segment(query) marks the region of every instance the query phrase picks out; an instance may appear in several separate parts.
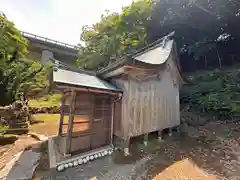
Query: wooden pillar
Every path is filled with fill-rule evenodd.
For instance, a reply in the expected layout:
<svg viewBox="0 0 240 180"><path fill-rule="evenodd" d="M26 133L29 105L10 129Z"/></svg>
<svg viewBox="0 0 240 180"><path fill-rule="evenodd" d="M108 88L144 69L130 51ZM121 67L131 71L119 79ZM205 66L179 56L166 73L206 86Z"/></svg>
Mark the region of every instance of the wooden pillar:
<svg viewBox="0 0 240 180"><path fill-rule="evenodd" d="M157 132L158 138L159 139L157 140L162 141L162 130L160 130Z"/></svg>
<svg viewBox="0 0 240 180"><path fill-rule="evenodd" d="M62 93L61 105L60 110L60 116L59 125L58 132L58 136L61 136L62 134L62 130L64 118L64 108L66 100L66 94L64 93Z"/></svg>
<svg viewBox="0 0 240 180"><path fill-rule="evenodd" d="M171 136L172 136L172 128L169 128L169 130L168 135Z"/></svg>
<svg viewBox="0 0 240 180"><path fill-rule="evenodd" d="M114 106L115 108L115 103L113 103L115 102L111 103L111 107L112 105L111 110L111 128L110 132L111 130L111 136L110 134L111 138L110 136L111 140L111 145L113 145L113 131L114 123L113 125L114 121L114 108L115 110Z"/></svg>
<svg viewBox="0 0 240 180"><path fill-rule="evenodd" d="M67 135L66 150L65 154L69 154L70 153L71 145L72 132L73 124L74 113L75 107L75 99L76 93L73 89L71 92L71 96L70 99L71 97L69 108L69 113L68 128Z"/></svg>
<svg viewBox="0 0 240 180"><path fill-rule="evenodd" d="M129 156L130 155L129 148L130 138L129 137L125 140L124 141L124 154L125 156Z"/></svg>
<svg viewBox="0 0 240 180"><path fill-rule="evenodd" d="M180 125L176 127L177 133L180 133Z"/></svg>
<svg viewBox="0 0 240 180"><path fill-rule="evenodd" d="M147 146L148 142L148 133L144 134L144 145Z"/></svg>
<svg viewBox="0 0 240 180"><path fill-rule="evenodd" d="M94 116L95 104L96 106L95 101L95 96L93 93L90 97L89 95L89 100L91 103L90 102L91 106L91 113L89 115L89 122L90 120L89 125L89 129L92 129L94 118ZM90 135L90 147L88 148L92 149L92 143L93 135Z"/></svg>

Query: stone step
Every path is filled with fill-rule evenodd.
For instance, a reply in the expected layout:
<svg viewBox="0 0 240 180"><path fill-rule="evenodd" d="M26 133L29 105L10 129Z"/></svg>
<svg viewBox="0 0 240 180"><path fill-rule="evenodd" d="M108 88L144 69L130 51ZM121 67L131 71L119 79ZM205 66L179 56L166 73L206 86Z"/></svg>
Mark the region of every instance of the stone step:
<svg viewBox="0 0 240 180"><path fill-rule="evenodd" d="M13 179L26 180L31 179L33 178L33 174L39 162L40 156L40 152L34 152L31 150L27 150L29 151L24 151L20 156L17 163L16 163L6 177L6 179Z"/></svg>
<svg viewBox="0 0 240 180"><path fill-rule="evenodd" d="M19 124L14 124L11 126L12 128L15 127L28 127L28 124L26 123L17 123Z"/></svg>

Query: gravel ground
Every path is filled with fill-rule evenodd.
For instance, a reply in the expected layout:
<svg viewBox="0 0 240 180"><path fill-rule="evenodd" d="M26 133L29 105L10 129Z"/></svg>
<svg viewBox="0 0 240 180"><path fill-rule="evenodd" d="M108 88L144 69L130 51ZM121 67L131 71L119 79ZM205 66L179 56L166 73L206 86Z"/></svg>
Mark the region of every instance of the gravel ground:
<svg viewBox="0 0 240 180"><path fill-rule="evenodd" d="M115 164L113 158L114 157L108 156L110 157L105 157L101 159L96 160L85 165L79 166L74 168L70 168L63 172L57 172L53 170L47 173L42 179L43 180L81 180L90 179L95 177L99 180L106 180L104 179L112 180L131 179L132 174L136 173L136 169L139 165L140 166L146 162L148 158L144 158L134 163L128 164L122 165L124 164Z"/></svg>
<svg viewBox="0 0 240 180"><path fill-rule="evenodd" d="M70 168L62 172L57 172L54 170L42 172L40 177L35 179L50 180L88 180L94 178L98 180L135 180L178 179L183 180L188 179L191 177L204 177L202 178L192 178L195 180L212 179L219 179L240 180L240 127L239 123L231 123L225 124L221 122L211 122L203 126L197 128L189 127L187 134L176 134L171 137L164 137L164 141L160 143L155 139L149 141L148 147L142 146L142 141L132 145L132 156L128 157L124 157L122 152L116 152L111 156L102 158L81 166ZM171 171L171 169L177 170L175 172Z"/></svg>

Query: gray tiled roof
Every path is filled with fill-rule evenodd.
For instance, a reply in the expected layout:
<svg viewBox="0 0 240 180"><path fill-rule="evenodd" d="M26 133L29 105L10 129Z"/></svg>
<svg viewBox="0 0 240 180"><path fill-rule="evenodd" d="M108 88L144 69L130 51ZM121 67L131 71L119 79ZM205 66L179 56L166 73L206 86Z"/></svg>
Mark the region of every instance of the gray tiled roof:
<svg viewBox="0 0 240 180"><path fill-rule="evenodd" d="M64 83L70 85L86 87L101 89L105 90L116 91L121 91L121 90L107 82L107 81L101 79L95 75L93 74L86 73L79 71L80 72L70 70L68 69L57 67L59 68L54 68L53 73L53 82L58 83Z"/></svg>

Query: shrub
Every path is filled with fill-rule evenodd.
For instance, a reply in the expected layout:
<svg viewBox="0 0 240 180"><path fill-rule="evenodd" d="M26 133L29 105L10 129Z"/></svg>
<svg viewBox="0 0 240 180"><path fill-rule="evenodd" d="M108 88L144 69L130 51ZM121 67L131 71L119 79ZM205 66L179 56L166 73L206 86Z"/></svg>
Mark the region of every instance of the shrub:
<svg viewBox="0 0 240 180"><path fill-rule="evenodd" d="M224 118L228 117L239 116L240 112L240 69L235 69L233 70L216 70L188 77L192 83L190 83L191 85L184 86L181 92L180 100L182 105L188 105L189 107L204 113L213 113L220 117L224 117Z"/></svg>

